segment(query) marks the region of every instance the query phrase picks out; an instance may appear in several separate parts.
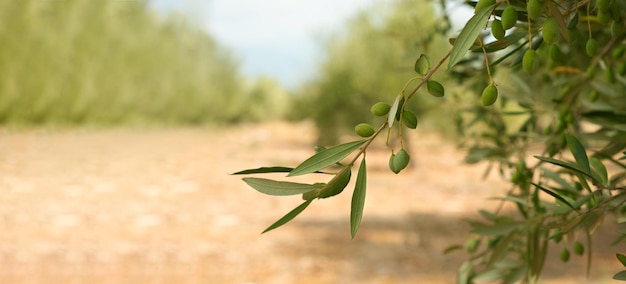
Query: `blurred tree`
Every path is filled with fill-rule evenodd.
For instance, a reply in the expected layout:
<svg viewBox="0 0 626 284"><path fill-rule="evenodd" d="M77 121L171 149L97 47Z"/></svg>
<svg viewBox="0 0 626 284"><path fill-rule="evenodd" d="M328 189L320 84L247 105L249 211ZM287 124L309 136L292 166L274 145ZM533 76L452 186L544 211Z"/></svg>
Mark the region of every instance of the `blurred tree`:
<svg viewBox="0 0 626 284"><path fill-rule="evenodd" d="M0 54L0 124L97 124L104 125L125 123L156 124L185 124L218 123L245 120L249 116L244 112L247 102L241 99L246 91L233 56L219 45L205 32L187 23L182 17L175 14L161 16L151 11L147 1L132 0L124 1L95 0L91 1L71 0L0 0L0 40L3 44Z"/></svg>
<svg viewBox="0 0 626 284"><path fill-rule="evenodd" d="M377 101L386 101L396 96L389 90L396 90L398 85L402 85L414 74L412 63L423 51L429 51L432 56L440 55L448 44L442 34L433 33L433 30L444 28L439 20L434 17L434 8L430 2L408 1L395 1L387 6L381 6L374 10L361 12L348 22L346 30L332 36L327 40L326 47L328 53L327 58L321 61L319 75L307 83L297 92L293 109L289 117L293 119L312 118L320 132L318 143L322 145L336 144L343 133L349 132L356 123L371 120L368 112L364 110ZM411 103L411 108L422 114L433 105L433 101L421 100Z"/></svg>

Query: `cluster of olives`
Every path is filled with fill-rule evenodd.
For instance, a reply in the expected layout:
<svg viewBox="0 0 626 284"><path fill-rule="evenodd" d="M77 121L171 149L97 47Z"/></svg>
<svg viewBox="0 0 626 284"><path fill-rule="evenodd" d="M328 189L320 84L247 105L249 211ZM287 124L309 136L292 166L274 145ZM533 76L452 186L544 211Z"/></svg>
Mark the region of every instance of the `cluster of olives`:
<svg viewBox="0 0 626 284"><path fill-rule="evenodd" d="M389 160L389 168L396 174L407 167L411 157L405 149L402 149L396 153L393 152ZM403 124L409 128L414 129L417 127L418 120L414 113L408 110L401 110L403 111L398 111L396 120L402 119ZM357 135L365 138L370 137L376 133L376 131L373 126L367 123L360 123L354 127ZM371 107L370 111L373 115L381 117L389 115L391 109L390 105L384 102L378 102Z"/></svg>

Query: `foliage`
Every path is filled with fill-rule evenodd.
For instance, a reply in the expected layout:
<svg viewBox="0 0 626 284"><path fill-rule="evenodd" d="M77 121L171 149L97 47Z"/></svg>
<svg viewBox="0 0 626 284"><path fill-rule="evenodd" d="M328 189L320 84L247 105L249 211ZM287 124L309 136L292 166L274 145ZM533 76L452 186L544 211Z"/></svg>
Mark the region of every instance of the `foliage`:
<svg viewBox="0 0 626 284"><path fill-rule="evenodd" d="M3 45L0 55L0 124L85 124L160 123L191 124L225 122L246 119L247 95L259 101L259 88L251 93L243 86L234 58L203 31L188 24L180 17L173 14L166 17L151 12L147 1L134 0L122 1L95 0L91 1L71 0L26 0L20 1L0 0L0 40Z"/></svg>
<svg viewBox="0 0 626 284"><path fill-rule="evenodd" d="M328 183L314 184L310 190L302 193L305 203L266 230L274 229L292 219L316 198L325 198L342 192L347 185L353 165L361 160L351 208L351 236L357 232L363 209L361 200L365 198L366 155L369 144L380 135L396 133L402 143L404 133L413 123L405 118L409 103L424 86L433 96L449 96L458 102L456 122L467 151L466 161L470 163L486 162L504 178L510 181L510 188L500 196L501 206L494 211L480 210L482 219L470 221L472 235L464 246L451 246L451 250L464 247L471 255L457 272L458 283L498 280L503 283L537 282L548 257L548 247L561 247L560 260L567 262L572 252L588 256L588 270L591 269L591 236L605 221L605 215L614 214L621 225L626 222L626 111L626 70L624 21L626 2L618 0L580 1L532 0L524 1L480 0L469 4L475 6L475 12L458 35L451 39L452 49L432 66L429 57L414 53L416 77L410 78L390 105L386 118L371 136L364 139L338 145L317 153L289 172L288 176L299 174L329 173L332 177ZM437 72L443 72L446 66L448 73L468 88L462 94L446 91L432 76ZM403 144L395 147L390 144L390 170L399 173L411 159ZM275 187L269 194L280 195L300 189L301 185ZM622 226L616 233L615 245L626 242L626 229ZM619 272L613 277L618 280L626 279L625 272ZM626 256L617 253L618 261L626 265ZM249 173L272 173L271 167ZM571 240L574 244L561 244L563 239ZM490 28L495 23L503 27ZM513 210L503 210L508 204ZM502 36L500 28L507 30Z"/></svg>
<svg viewBox="0 0 626 284"><path fill-rule="evenodd" d="M375 119L369 117L360 110L367 108L378 101L386 100L391 92L404 82L406 78L412 74L412 58L418 49L432 51L431 56L440 56L447 43L440 33L432 33L432 30L445 30L448 26L442 26L441 21L432 16L434 7L431 2L409 1L396 1L394 5L387 6L381 5L375 10L361 12L349 21L345 30L328 38L326 46L327 58L321 62L319 75L301 88L296 94L293 110L289 116L293 119L312 119L318 128L319 136L318 145L331 145L339 143L341 136L347 133L359 122L376 123ZM411 108L423 115L436 100L421 99L411 103Z"/></svg>

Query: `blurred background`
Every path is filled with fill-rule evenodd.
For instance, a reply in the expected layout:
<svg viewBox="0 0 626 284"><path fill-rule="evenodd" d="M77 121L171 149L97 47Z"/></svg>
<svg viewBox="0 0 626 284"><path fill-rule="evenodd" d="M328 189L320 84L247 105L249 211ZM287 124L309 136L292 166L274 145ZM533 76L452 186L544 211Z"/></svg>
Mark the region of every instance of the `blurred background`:
<svg viewBox="0 0 626 284"><path fill-rule="evenodd" d="M323 1L188 0L0 0L0 232L0 283L450 283L466 254L443 255L444 248L464 241L467 228L464 219L475 215L476 209L495 205L486 200L504 188L497 178L481 179L484 167L463 165L463 154L456 150L449 108L459 101L419 95L410 105L420 119L420 129L410 135L413 168L399 176L391 176L386 168L388 152L382 145L370 155L370 190L360 234L352 241L349 232L349 194L317 203L287 226L263 236L259 232L300 202L296 199L261 196L229 173L270 164L294 166L312 153L315 145L331 145L352 137L352 127L359 122L381 123L369 114L369 106L378 101L391 102L412 74L414 60L423 52L436 61L449 47L448 39L434 31L456 31L459 27L440 18L445 8L459 24L470 16L461 2L382 0ZM562 274L563 264L547 272L547 283L587 283L587 279ZM591 276L603 280L616 270L609 264ZM584 269L583 258L570 263L569 269Z"/></svg>

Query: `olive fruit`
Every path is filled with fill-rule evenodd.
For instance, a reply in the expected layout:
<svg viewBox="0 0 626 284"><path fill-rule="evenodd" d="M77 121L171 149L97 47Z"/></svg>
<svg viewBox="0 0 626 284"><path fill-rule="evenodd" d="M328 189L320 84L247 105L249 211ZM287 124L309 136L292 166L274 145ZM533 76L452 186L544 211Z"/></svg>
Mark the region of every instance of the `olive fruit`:
<svg viewBox="0 0 626 284"><path fill-rule="evenodd" d="M583 255L584 253L584 246L578 240L574 245L574 252L578 255Z"/></svg>
<svg viewBox="0 0 626 284"><path fill-rule="evenodd" d="M552 44L549 48L549 56L553 61L557 61L558 62L563 60L564 59L564 55L560 48L558 44Z"/></svg>
<svg viewBox="0 0 626 284"><path fill-rule="evenodd" d="M558 38L559 28L557 23L555 19L553 18L547 18L543 25L542 34L544 41L548 43L552 43L556 42Z"/></svg>
<svg viewBox="0 0 626 284"><path fill-rule="evenodd" d="M597 7L599 11L604 12L609 12L610 6L610 0L597 0L596 3L596 7Z"/></svg>
<svg viewBox="0 0 626 284"><path fill-rule="evenodd" d="M498 91L495 85L492 83L485 87L482 93L481 98L483 106L489 106L493 105L496 101L498 96Z"/></svg>
<svg viewBox="0 0 626 284"><path fill-rule="evenodd" d="M475 13L482 9L483 9L492 5L496 3L496 0L478 0L478 1L475 7Z"/></svg>
<svg viewBox="0 0 626 284"><path fill-rule="evenodd" d="M534 67L536 59L536 51L532 49L528 49L524 54L522 62L523 69L530 74L534 73L533 72Z"/></svg>
<svg viewBox="0 0 626 284"><path fill-rule="evenodd" d="M597 53L598 45L597 47L597 42L594 38L590 38L586 43L586 51L587 55L592 56L593 56Z"/></svg>
<svg viewBox="0 0 626 284"><path fill-rule="evenodd" d="M465 248L468 253L475 253L480 243L480 239L476 237L474 237L466 241L465 246Z"/></svg>
<svg viewBox="0 0 626 284"><path fill-rule="evenodd" d="M606 12L598 11L597 14L597 18L599 23L605 25L607 25L612 19L612 17L610 12Z"/></svg>
<svg viewBox="0 0 626 284"><path fill-rule="evenodd" d="M501 21L496 19L496 20L493 21L491 25L491 30L492 34L496 39L500 40L504 39L505 35L505 29L504 29Z"/></svg>
<svg viewBox="0 0 626 284"><path fill-rule="evenodd" d="M503 11L501 17L502 27L506 30L510 29L516 25L518 19L518 15L516 9L512 6L507 6Z"/></svg>
<svg viewBox="0 0 626 284"><path fill-rule="evenodd" d="M527 11L528 15L531 19L536 20L541 16L543 12L544 4L545 0L529 0L527 4Z"/></svg>
<svg viewBox="0 0 626 284"><path fill-rule="evenodd" d="M561 251L560 256L561 261L566 262L568 262L570 257L570 253L568 249L566 248L565 248Z"/></svg>
<svg viewBox="0 0 626 284"><path fill-rule="evenodd" d="M424 54L423 54L416 60L414 68L417 73L421 75L426 75L430 69L430 61L428 56Z"/></svg>
<svg viewBox="0 0 626 284"><path fill-rule="evenodd" d="M370 110L372 114L373 114L376 116L384 116L388 114L390 110L391 106L388 104L384 102L378 102L372 106Z"/></svg>
<svg viewBox="0 0 626 284"><path fill-rule="evenodd" d="M389 164L391 170L396 174L397 174L405 168L406 168L410 160L410 157L407 151L403 149L401 149L398 153L394 154L390 157Z"/></svg>
<svg viewBox="0 0 626 284"><path fill-rule="evenodd" d="M369 124L367 123L361 123L355 126L355 131L357 134L358 135L362 137L368 137L372 136L375 132L374 128Z"/></svg>

